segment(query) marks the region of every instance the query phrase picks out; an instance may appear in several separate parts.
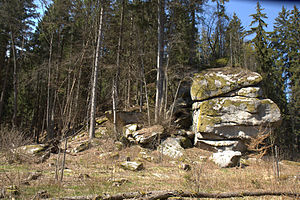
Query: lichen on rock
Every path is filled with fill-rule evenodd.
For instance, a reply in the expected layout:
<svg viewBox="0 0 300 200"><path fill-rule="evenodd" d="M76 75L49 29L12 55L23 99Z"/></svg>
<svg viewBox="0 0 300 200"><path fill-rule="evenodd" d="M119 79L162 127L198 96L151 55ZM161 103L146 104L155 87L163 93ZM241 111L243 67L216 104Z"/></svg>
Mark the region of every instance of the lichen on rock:
<svg viewBox="0 0 300 200"><path fill-rule="evenodd" d="M239 68L223 67L225 68L216 68L205 70L200 73L195 74L193 80L191 88L191 96L192 100L196 101L208 99L212 97L218 96L243 87L255 85L261 82L262 78L259 74L245 69Z"/></svg>
<svg viewBox="0 0 300 200"><path fill-rule="evenodd" d="M193 113L193 130L195 134L195 145L208 147L214 150L236 150L238 146L243 147L240 142L256 137L262 128L267 132L271 130L273 125L280 121L280 111L278 107L272 100L262 98L262 91L258 84L262 79L260 74L241 68L236 68L226 67L224 68L217 68L205 70L200 73L195 74L191 88L191 97L193 101L192 107Z"/></svg>

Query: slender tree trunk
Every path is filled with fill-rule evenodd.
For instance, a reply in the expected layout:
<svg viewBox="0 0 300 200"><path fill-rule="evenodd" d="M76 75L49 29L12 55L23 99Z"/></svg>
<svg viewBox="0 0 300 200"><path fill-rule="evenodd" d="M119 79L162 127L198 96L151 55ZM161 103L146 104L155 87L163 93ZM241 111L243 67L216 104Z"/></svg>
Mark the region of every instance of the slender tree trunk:
<svg viewBox="0 0 300 200"><path fill-rule="evenodd" d="M164 77L164 95L165 93L164 102L164 119L167 119L167 112L168 96L168 80L169 82L168 75L169 59L169 53L167 57L167 62L164 75L165 79Z"/></svg>
<svg viewBox="0 0 300 200"><path fill-rule="evenodd" d="M53 40L54 34L52 31L50 41L49 57L48 62L48 78L47 95L47 138L49 139L53 138L54 133L53 132L53 128L52 113L53 102L52 95L52 87L51 74L52 56Z"/></svg>
<svg viewBox="0 0 300 200"><path fill-rule="evenodd" d="M163 93L163 65L162 67L163 61L162 63L163 55L163 20L164 4L164 0L158 0L158 12L157 16L158 26L158 36L157 34L158 40L157 59L157 79L156 92L155 111L155 123L157 123L160 117L161 117Z"/></svg>
<svg viewBox="0 0 300 200"><path fill-rule="evenodd" d="M125 0L122 0L121 22L120 26L118 43L117 58L116 62L117 70L114 81L113 82L112 96L113 100L113 116L114 122L113 120L114 127L114 131L118 139L117 120L117 116L116 118L117 112L116 114L118 104L119 90L120 71L120 61L122 46L123 30L124 14L125 4Z"/></svg>
<svg viewBox="0 0 300 200"><path fill-rule="evenodd" d="M191 28L190 46L189 65L195 65L196 51L196 46L195 41L197 36L196 19L195 6L195 2L191 0L190 3L190 10L192 19Z"/></svg>
<svg viewBox="0 0 300 200"><path fill-rule="evenodd" d="M91 106L90 119L89 136L89 140L93 139L95 136L95 120L96 102L96 90L98 75L99 61L101 42L102 31L103 15L103 11L104 9L102 4L101 6L100 15L100 19L98 31L98 35L95 60L94 66L94 70L92 86L91 90Z"/></svg>
<svg viewBox="0 0 300 200"><path fill-rule="evenodd" d="M14 37L11 29L11 39L12 47L13 63L13 77L14 95L14 101L13 105L14 105L12 121L13 127L16 127L17 119L17 111L18 107L17 100L18 96L17 77L17 67L16 54L15 50Z"/></svg>
<svg viewBox="0 0 300 200"><path fill-rule="evenodd" d="M118 95L119 91L119 85L118 81L119 83L120 73L120 60L122 47L123 31L124 17L125 1L126 0L122 0L121 18L121 22L119 32L118 44L117 55L116 65L117 67L116 78L117 80L116 84L117 94L115 95Z"/></svg>

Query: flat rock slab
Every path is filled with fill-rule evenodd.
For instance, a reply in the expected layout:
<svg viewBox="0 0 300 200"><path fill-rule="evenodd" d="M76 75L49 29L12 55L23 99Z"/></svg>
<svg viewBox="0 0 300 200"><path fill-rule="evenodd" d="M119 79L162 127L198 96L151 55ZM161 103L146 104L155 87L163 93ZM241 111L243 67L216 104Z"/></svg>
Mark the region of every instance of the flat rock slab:
<svg viewBox="0 0 300 200"><path fill-rule="evenodd" d="M207 149L205 150L216 152L221 151L225 151L229 150L236 151L245 152L247 149L247 147L242 141L238 140L212 140L202 139L196 138L195 145L196 146L202 149Z"/></svg>
<svg viewBox="0 0 300 200"><path fill-rule="evenodd" d="M205 70L200 73L195 74L193 78L193 82L191 88L191 97L193 101L198 101L203 100L222 95L235 90L248 86L252 86L258 84L262 79L261 75L255 72L252 72L246 69L240 68L225 67L223 68L214 68Z"/></svg>

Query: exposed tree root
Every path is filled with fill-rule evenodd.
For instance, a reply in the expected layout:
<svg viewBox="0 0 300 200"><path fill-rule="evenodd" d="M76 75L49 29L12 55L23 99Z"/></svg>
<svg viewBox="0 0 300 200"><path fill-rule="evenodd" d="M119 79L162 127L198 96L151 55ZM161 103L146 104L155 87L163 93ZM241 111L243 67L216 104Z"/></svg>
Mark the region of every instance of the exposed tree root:
<svg viewBox="0 0 300 200"><path fill-rule="evenodd" d="M177 197L200 198L214 198L218 199L225 198L244 197L249 196L287 196L292 197L296 199L300 198L300 193L288 192L276 192L268 191L246 192L239 192L217 193L209 193L193 192L173 191L151 191L146 193L140 192L131 192L112 195L94 196L95 197L88 196L90 197L73 197L59 198L62 200L92 200L90 199L97 200L122 200L126 199L145 200L158 200L158 199L162 200L167 199L170 197Z"/></svg>

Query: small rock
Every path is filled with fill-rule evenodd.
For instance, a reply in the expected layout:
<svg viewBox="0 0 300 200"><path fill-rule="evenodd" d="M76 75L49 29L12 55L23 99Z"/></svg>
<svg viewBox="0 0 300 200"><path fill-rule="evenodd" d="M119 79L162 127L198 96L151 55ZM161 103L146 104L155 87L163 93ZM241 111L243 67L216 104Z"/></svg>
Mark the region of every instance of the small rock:
<svg viewBox="0 0 300 200"><path fill-rule="evenodd" d="M97 125L101 125L107 121L108 121L108 118L104 116L100 117L95 119L95 120L97 124Z"/></svg>
<svg viewBox="0 0 300 200"><path fill-rule="evenodd" d="M33 199L36 200L41 199L45 199L50 198L50 196L48 192L46 190L42 190L42 191L37 192Z"/></svg>
<svg viewBox="0 0 300 200"><path fill-rule="evenodd" d="M222 152L218 152L213 154L210 159L214 162L219 166L222 168L231 167L233 167L238 166L242 153L238 151L224 151Z"/></svg>
<svg viewBox="0 0 300 200"><path fill-rule="evenodd" d="M121 163L120 164L120 165L123 169L128 170L134 171L138 171L143 169L143 163L139 162L131 161L126 161Z"/></svg>
<svg viewBox="0 0 300 200"><path fill-rule="evenodd" d="M141 158L150 162L154 160L154 158L148 154L152 153L151 152L151 151L146 149L142 149L139 153L139 158Z"/></svg>
<svg viewBox="0 0 300 200"><path fill-rule="evenodd" d="M158 147L158 151L162 153L164 155L166 155L172 158L178 158L182 156L183 156L184 150L183 146L182 148L178 139L174 138L167 138L166 140L162 142L160 146Z"/></svg>
<svg viewBox="0 0 300 200"><path fill-rule="evenodd" d="M29 181L33 180L37 180L42 174L42 172L33 172L29 174L26 180Z"/></svg>
<svg viewBox="0 0 300 200"><path fill-rule="evenodd" d="M108 134L108 130L107 127L97 127L95 130L95 136L96 138L100 138Z"/></svg>
<svg viewBox="0 0 300 200"><path fill-rule="evenodd" d="M109 182L112 182L112 186L114 187L118 187L122 185L123 185L123 184L128 182L128 179L122 178L112 178L114 179L110 179Z"/></svg>
<svg viewBox="0 0 300 200"><path fill-rule="evenodd" d="M123 127L123 135L127 138L132 137L133 132L136 131L137 131L138 127L138 125L136 124L129 124Z"/></svg>
<svg viewBox="0 0 300 200"><path fill-rule="evenodd" d="M72 151L73 153L77 153L87 150L89 148L89 144L86 140L86 142L82 143L78 146L73 149Z"/></svg>
<svg viewBox="0 0 300 200"><path fill-rule="evenodd" d="M100 154L99 158L100 156L100 159L105 158L111 158L117 160L115 159L119 159L120 156L118 152L109 152L101 154Z"/></svg>

